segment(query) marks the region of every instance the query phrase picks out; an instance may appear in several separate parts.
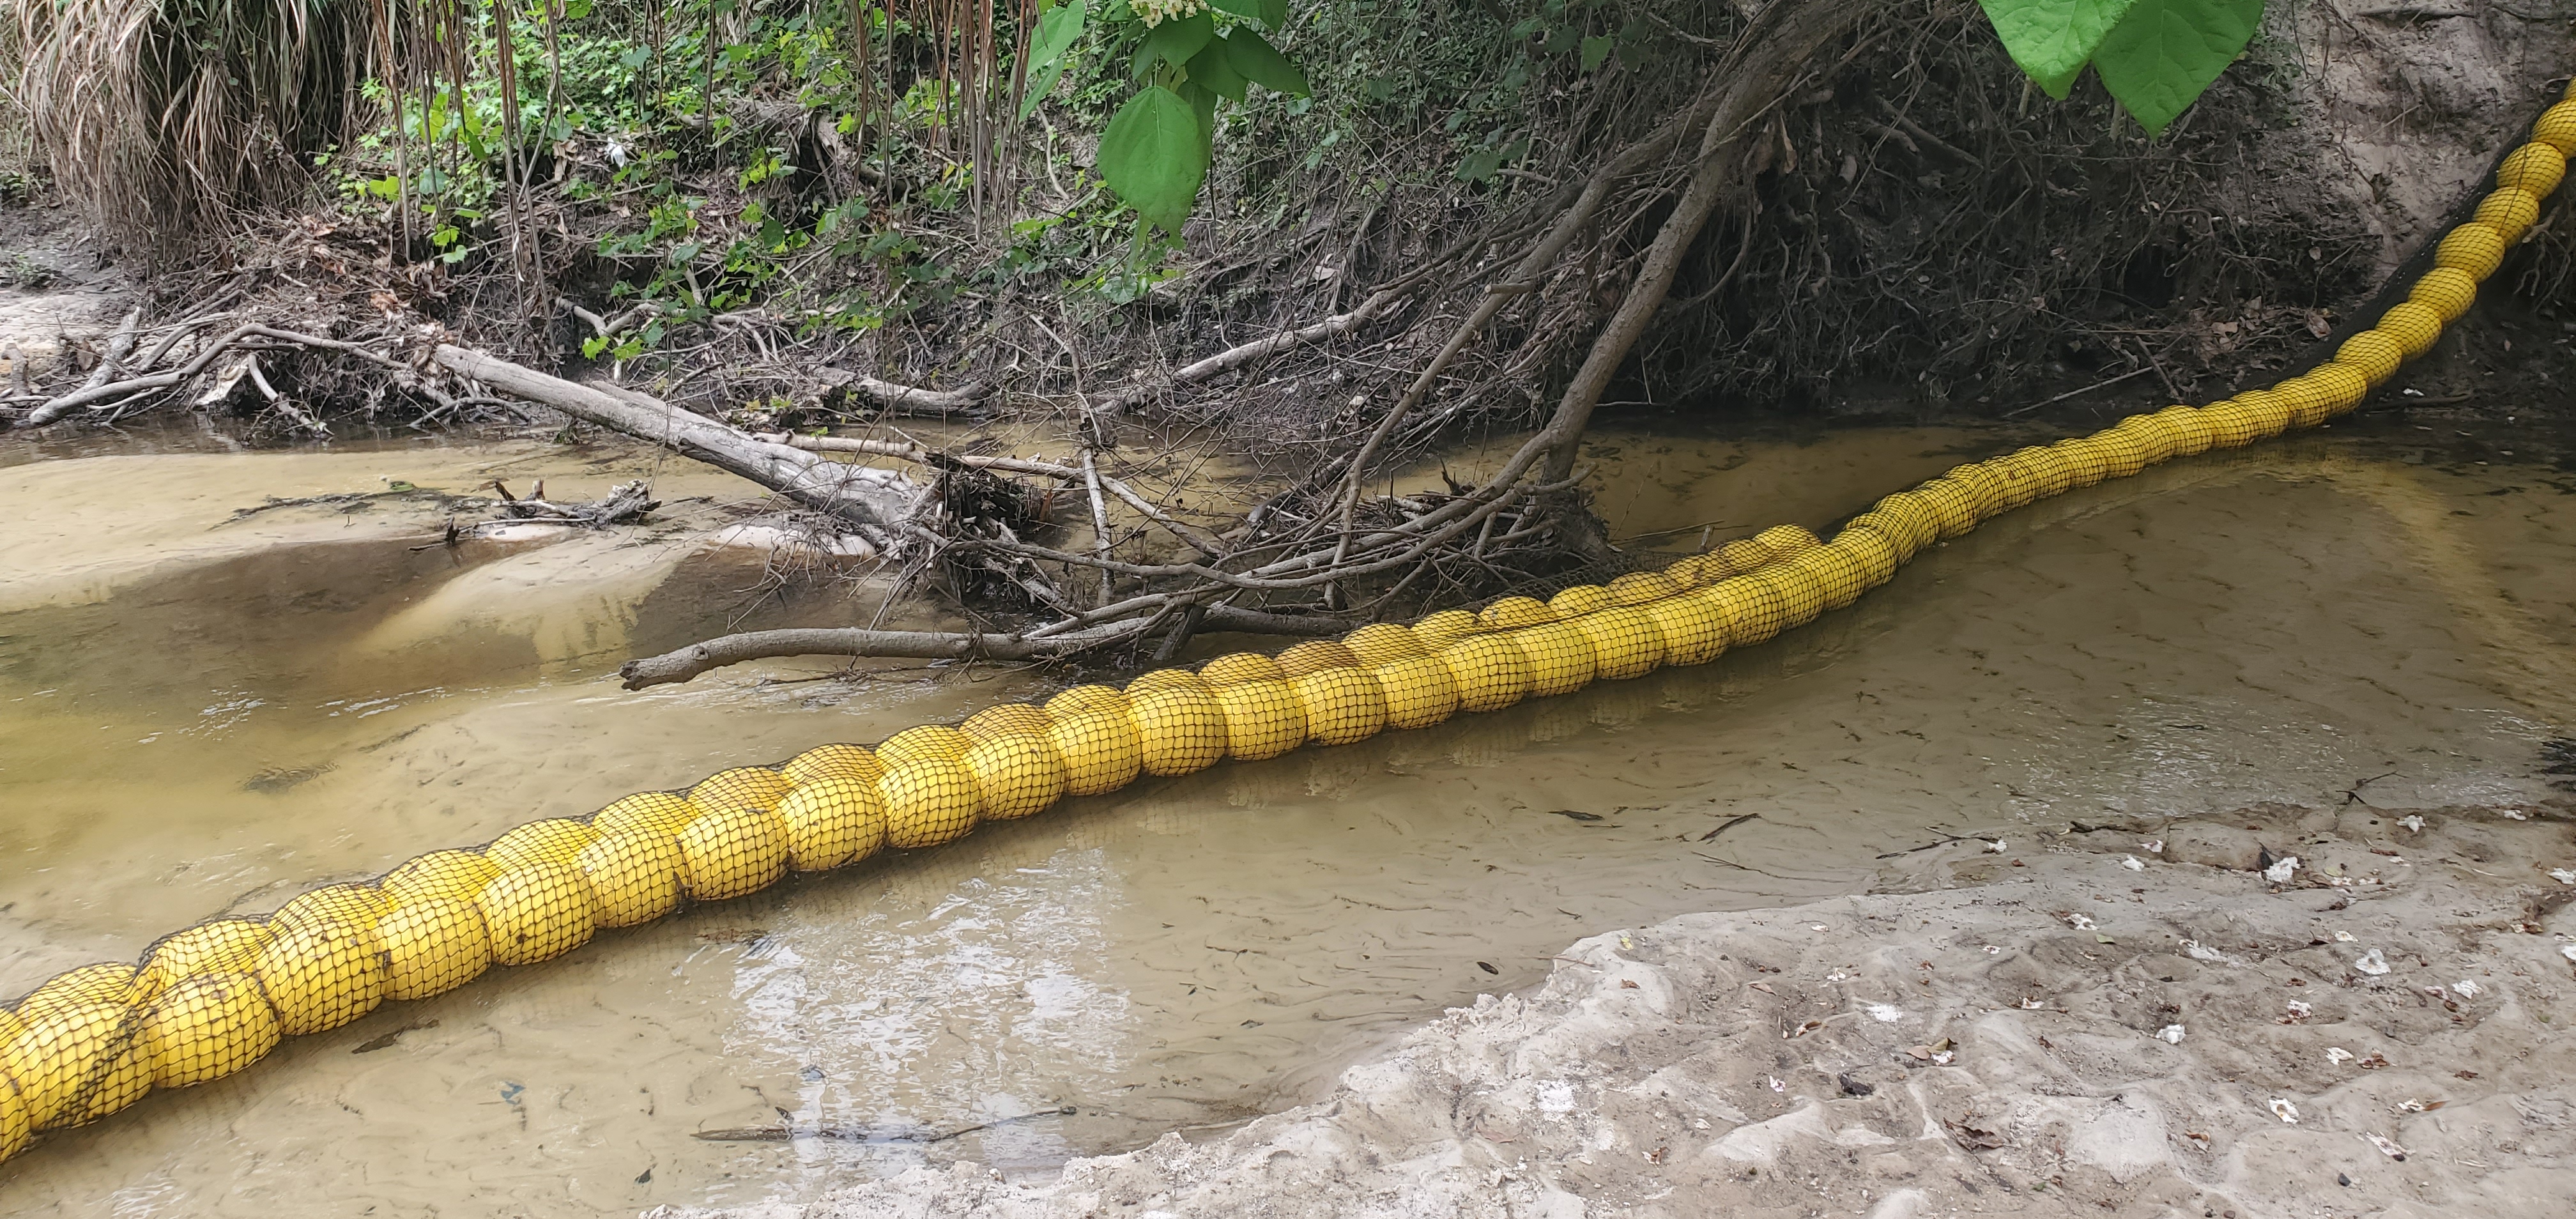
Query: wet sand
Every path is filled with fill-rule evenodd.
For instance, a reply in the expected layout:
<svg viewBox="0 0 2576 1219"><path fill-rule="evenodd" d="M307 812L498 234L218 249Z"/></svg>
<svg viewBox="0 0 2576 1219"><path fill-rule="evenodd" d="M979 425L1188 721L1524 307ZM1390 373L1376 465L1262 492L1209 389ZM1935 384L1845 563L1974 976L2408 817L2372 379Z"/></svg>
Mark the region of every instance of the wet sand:
<svg viewBox="0 0 2576 1219"><path fill-rule="evenodd" d="M2194 814L2270 800L2329 806L2358 783L2380 804L2489 806L2549 796L2538 751L2564 717L2576 592L2576 517L2546 468L2416 464L2402 443L2329 435L2174 465L2016 513L1929 554L1850 611L1714 663L1365 743L1132 788L917 856L887 859L671 919L287 1046L255 1070L59 1135L0 1168L0 1211L50 1215L298 1212L629 1213L662 1203L748 1203L963 1159L1042 1177L1060 1163L1293 1108L1443 1009L1544 983L1568 942L1689 912L1782 906L1866 889L1886 854L1973 830L2007 836L2076 816ZM349 565L326 537L301 537L129 568L0 613L0 797L23 814L0 823L0 991L24 990L58 967L138 953L154 936L224 909L269 909L304 884L378 871L408 855L829 740L867 740L1043 689L1056 675L887 669L873 680L813 682L825 662L753 665L679 688L627 695L603 676L619 659L739 613L757 575L689 551L595 596L543 576L423 614L456 571L385 559L362 598L319 597ZM1803 523L1821 527L1980 437L1863 432L1665 442L1660 479L1687 492L1620 523L1630 533L1766 515L1797 487ZM692 1134L782 1124L819 1135L785 1142L709 1142ZM848 612L823 594L767 613ZM189 572L236 574L199 595Z"/></svg>
<svg viewBox="0 0 2576 1219"><path fill-rule="evenodd" d="M2032 839L1956 843L1889 864L1867 894L1762 912L1689 915L1576 942L1532 993L1479 998L1345 1074L1327 1098L1198 1145L1173 1134L1129 1155L1074 1161L1055 1179L1017 1186L976 1165L916 1170L800 1205L651 1212L655 1219L1083 1219L1104 1214L1415 1219L1604 1214L1644 1216L2307 1216L2565 1216L2576 1113L2576 803L2530 809L2259 808L2179 821L2123 817L2121 829L2070 823Z"/></svg>

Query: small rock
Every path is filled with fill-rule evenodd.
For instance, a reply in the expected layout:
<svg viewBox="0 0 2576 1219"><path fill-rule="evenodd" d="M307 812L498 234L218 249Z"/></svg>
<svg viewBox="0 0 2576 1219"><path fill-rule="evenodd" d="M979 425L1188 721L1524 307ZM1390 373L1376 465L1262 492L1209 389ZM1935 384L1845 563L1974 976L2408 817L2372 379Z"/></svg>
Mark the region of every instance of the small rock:
<svg viewBox="0 0 2576 1219"><path fill-rule="evenodd" d="M2186 1030L2184 1025L2177 1023L2164 1026L2157 1035L2162 1040L2169 1044L2178 1045L2183 1041L2186 1035Z"/></svg>
<svg viewBox="0 0 2576 1219"><path fill-rule="evenodd" d="M2300 859L2295 856L2286 856L2275 861L2264 869L2263 876L2269 882L2275 884L2289 884L2300 864Z"/></svg>
<svg viewBox="0 0 2576 1219"><path fill-rule="evenodd" d="M2387 963L2381 950L2374 948L2364 953L2353 961L2354 968L2365 974L2373 976L2382 976L2391 972L2391 968Z"/></svg>

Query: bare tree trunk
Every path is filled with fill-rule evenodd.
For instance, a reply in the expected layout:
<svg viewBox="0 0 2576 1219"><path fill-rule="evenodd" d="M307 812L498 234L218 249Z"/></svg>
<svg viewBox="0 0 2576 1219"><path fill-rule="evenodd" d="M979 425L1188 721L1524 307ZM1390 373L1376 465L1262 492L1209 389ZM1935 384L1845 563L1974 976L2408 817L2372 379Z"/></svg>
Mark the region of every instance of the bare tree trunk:
<svg viewBox="0 0 2576 1219"><path fill-rule="evenodd" d="M866 528L882 546L894 544L893 530L904 521L919 488L899 474L825 459L802 449L765 442L729 426L622 387L613 392L564 380L472 349L441 344L433 356L440 367L508 394L547 405L574 417L670 448L776 491L801 504Z"/></svg>

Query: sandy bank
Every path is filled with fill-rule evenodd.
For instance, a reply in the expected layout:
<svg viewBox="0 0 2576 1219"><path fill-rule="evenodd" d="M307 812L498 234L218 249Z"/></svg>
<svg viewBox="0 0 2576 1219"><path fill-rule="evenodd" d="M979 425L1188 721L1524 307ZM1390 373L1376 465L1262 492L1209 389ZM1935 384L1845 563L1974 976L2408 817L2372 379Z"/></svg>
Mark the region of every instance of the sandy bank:
<svg viewBox="0 0 2576 1219"><path fill-rule="evenodd" d="M2068 827L2045 842L1958 842L1895 859L1872 893L1786 909L1692 916L1579 941L1533 994L1481 998L1410 1036L1392 1056L1349 1069L1330 1097L1196 1145L1173 1134L1135 1153L1074 1161L1056 1181L1014 1184L972 1163L850 1187L815 1205L653 1213L671 1219L843 1219L849 1217L1305 1216L1864 1215L1877 1219L1952 1213L2148 1216L2570 1215L2576 1148L2576 871L2576 819L2565 806L2387 811L2355 803L2336 811L2267 806L2204 820Z"/></svg>

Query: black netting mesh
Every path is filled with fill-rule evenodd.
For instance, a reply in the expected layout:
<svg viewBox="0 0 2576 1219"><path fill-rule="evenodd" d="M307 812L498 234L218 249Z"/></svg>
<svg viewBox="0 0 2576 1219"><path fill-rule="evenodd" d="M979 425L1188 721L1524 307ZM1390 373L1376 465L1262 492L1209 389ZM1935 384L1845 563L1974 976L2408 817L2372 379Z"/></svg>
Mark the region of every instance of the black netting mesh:
<svg viewBox="0 0 2576 1219"><path fill-rule="evenodd" d="M1142 774L1189 774L1228 756L1250 760L1432 724L1671 665L1699 664L1853 602L1923 548L2028 501L2218 447L2235 447L2347 412L2465 311L2505 243L2533 222L2537 196L2555 189L2576 136L2576 100L2543 119L2544 139L2506 158L2502 190L2445 240L2406 304L2343 345L2333 363L2223 403L2135 415L2100 433L1962 466L1881 501L1826 542L1788 524L1647 570L1642 556L1549 582L1547 601L1526 594L1292 647L1277 657L1245 653L1137 677L1126 690L1081 685L1038 705L992 707L959 725L911 727L876 746L822 744L778 766L724 769L684 791L631 794L584 818L548 818L514 828L483 848L429 851L370 883L329 885L297 896L266 918L215 918L154 942L136 967L108 963L67 970L0 1011L0 1160L43 1131L95 1121L158 1087L181 1088L238 1073L288 1037L340 1027L391 1000L420 1000L468 983L495 965L530 965L582 947L601 929L652 922L690 901L722 901L764 889L790 872L841 868L886 848L925 849L969 833L980 820L1030 817L1067 796L1114 792ZM1632 700L1608 697L1536 724L1541 735L1636 715L1655 692L1641 687ZM1301 789L1366 780L1317 761L1278 780ZM1474 755L1483 739L1468 731L1450 752Z"/></svg>

